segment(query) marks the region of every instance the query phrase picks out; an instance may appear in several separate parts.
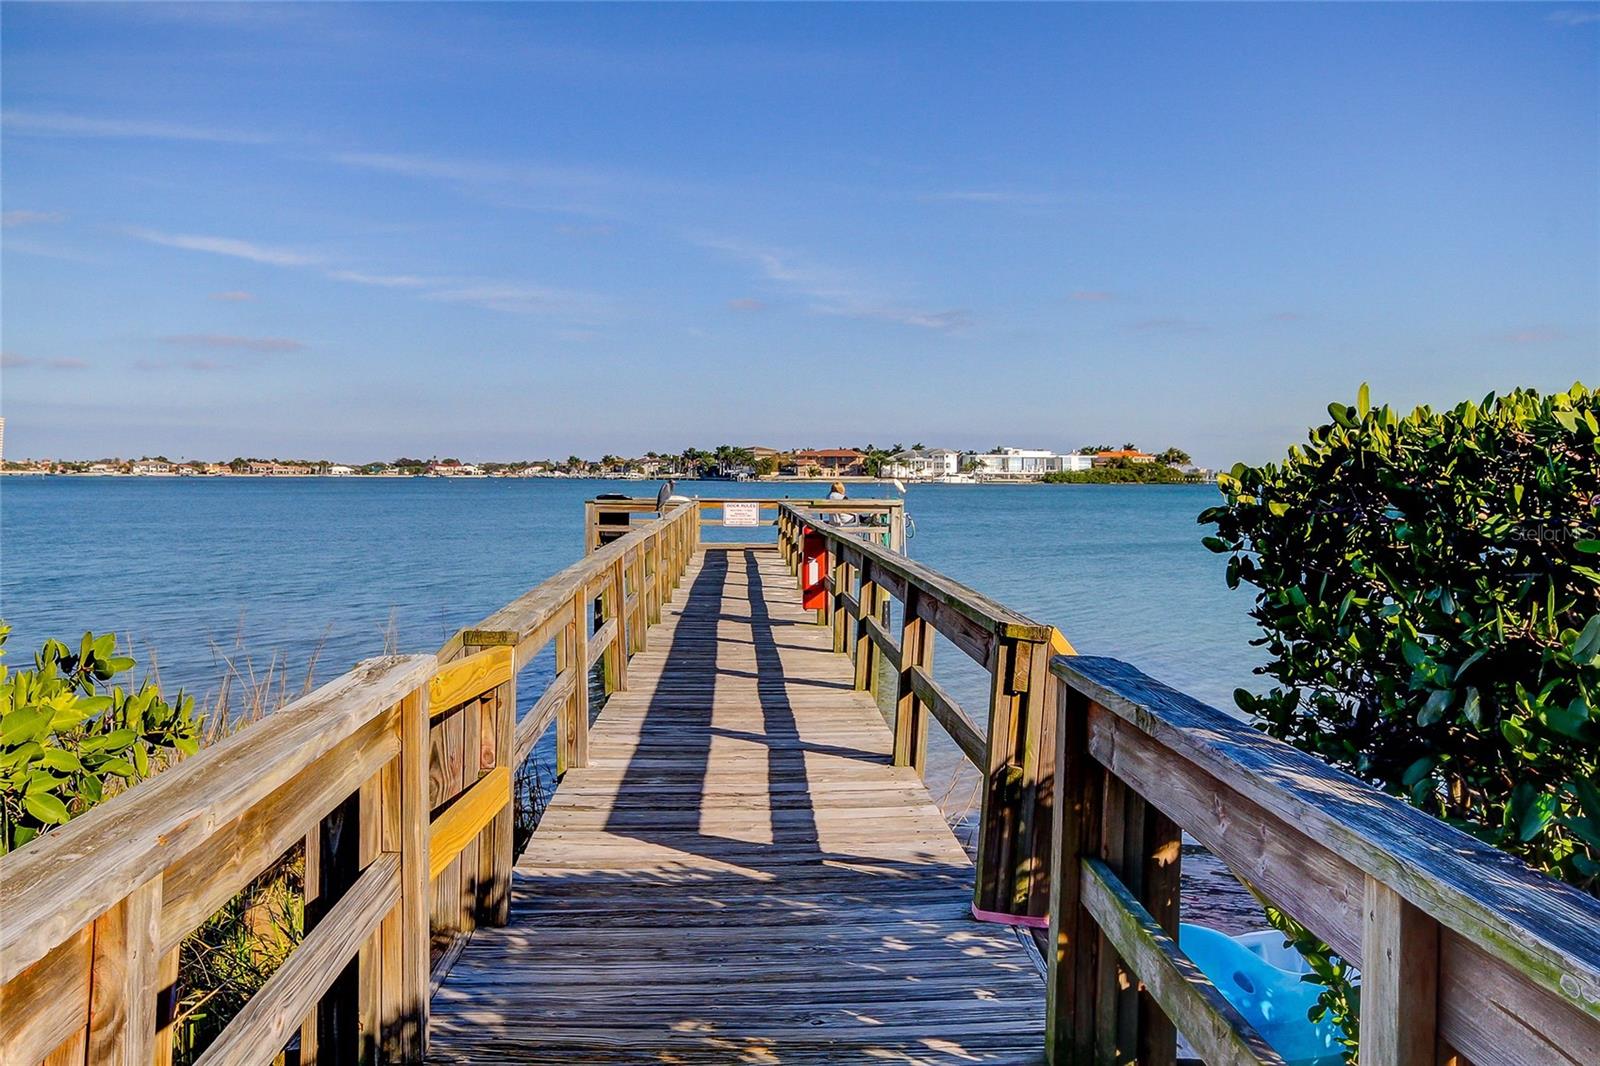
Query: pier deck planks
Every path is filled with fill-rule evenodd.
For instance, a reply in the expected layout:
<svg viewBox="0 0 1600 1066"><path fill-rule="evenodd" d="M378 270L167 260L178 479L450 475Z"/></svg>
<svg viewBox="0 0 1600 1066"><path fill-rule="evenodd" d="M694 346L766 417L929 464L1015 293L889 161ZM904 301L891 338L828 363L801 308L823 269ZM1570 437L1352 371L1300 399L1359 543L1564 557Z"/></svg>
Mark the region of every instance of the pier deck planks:
<svg viewBox="0 0 1600 1066"><path fill-rule="evenodd" d="M663 622L628 665L629 690L612 695L591 731L589 766L569 771L516 868L510 925L477 930L433 999L430 1062L794 1063L1042 1063L1044 994L1036 960L1013 930L970 918L972 867L913 771L890 765L891 736L869 695L854 690L852 663L831 650L831 632L801 608L792 577L772 550L708 548L692 565Z"/></svg>

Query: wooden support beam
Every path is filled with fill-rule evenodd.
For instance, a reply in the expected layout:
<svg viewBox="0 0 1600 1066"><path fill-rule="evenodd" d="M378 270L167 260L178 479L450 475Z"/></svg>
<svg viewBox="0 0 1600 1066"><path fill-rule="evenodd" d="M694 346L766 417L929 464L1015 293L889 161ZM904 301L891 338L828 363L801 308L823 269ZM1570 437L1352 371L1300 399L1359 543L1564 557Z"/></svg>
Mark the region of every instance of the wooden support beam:
<svg viewBox="0 0 1600 1066"><path fill-rule="evenodd" d="M429 684L431 714L435 717L442 715L470 699L478 697L508 680L513 674L513 648L507 644L480 651L442 666Z"/></svg>
<svg viewBox="0 0 1600 1066"><path fill-rule="evenodd" d="M1284 1061L1214 987L1213 983L1179 949L1175 939L1149 912L1106 864L1090 858L1082 862L1080 894L1085 908L1092 915L1109 943L1138 976L1156 1004L1171 1017L1205 1062L1214 1066L1283 1066ZM1051 1060L1055 1062L1092 1063L1148 1062L1133 1049L1100 1047L1090 1057Z"/></svg>
<svg viewBox="0 0 1600 1066"><path fill-rule="evenodd" d="M312 931L274 974L268 979L198 1060L197 1066L232 1066L236 1064L264 1064L273 1062L293 1031L297 1020L316 1002L326 985L328 975L342 970L400 899L400 857L388 852L368 867L327 915L327 920Z"/></svg>
<svg viewBox="0 0 1600 1066"><path fill-rule="evenodd" d="M931 674L934 642L932 629L917 609L921 594L914 586L907 594L899 646L899 679L897 684L893 756L894 766L912 766L920 776L925 773L926 753L927 709L916 693L911 668L918 667Z"/></svg>
<svg viewBox="0 0 1600 1066"><path fill-rule="evenodd" d="M426 1054L427 1037L430 957L427 826L430 822L427 779L427 735L428 709L425 692L419 690L401 700L401 751L397 761L397 773L385 776L384 806L399 808L397 831L400 857L400 900L397 907L399 951L393 954L386 939L384 954L386 962L398 955L396 972L385 966L384 981L394 1005L384 1013L394 1019L393 1029L383 1035L387 1060L420 1063Z"/></svg>
<svg viewBox="0 0 1600 1066"><path fill-rule="evenodd" d="M161 911L161 878L156 878L137 888L94 923L88 1033L88 1061L99 1066L146 1066L153 1061L159 962L159 922ZM60 1004L45 1008L59 1010Z"/></svg>
<svg viewBox="0 0 1600 1066"><path fill-rule="evenodd" d="M492 736L492 769L505 769L509 775L513 801L497 814L480 847L480 889L478 921L485 925L504 926L509 919L512 871L515 860L513 848L515 811L515 783L520 761L515 761L516 697L514 676L495 689L485 707L486 733Z"/></svg>
<svg viewBox="0 0 1600 1066"><path fill-rule="evenodd" d="M1046 1059L1050 1066L1089 1066L1095 1062L1095 994L1100 932L1091 912L1083 905L1081 868L1083 860L1093 856L1098 848L1104 769L1089 752L1088 701L1062 686L1059 703L1060 724L1055 737L1055 760L1058 772L1051 865L1046 997Z"/></svg>
<svg viewBox="0 0 1600 1066"><path fill-rule="evenodd" d="M604 605L603 624L612 626L615 632L606 646L604 668L605 690L607 694L625 689L627 685L627 660L628 656L627 613L624 604L624 572L621 557L609 569L602 599Z"/></svg>
<svg viewBox="0 0 1600 1066"><path fill-rule="evenodd" d="M1436 1060L1439 957L1439 924L1380 881L1368 875L1365 880L1360 1009L1360 1062L1365 1066L1434 1066Z"/></svg>
<svg viewBox="0 0 1600 1066"><path fill-rule="evenodd" d="M588 605L580 589L571 604L571 622L567 629L563 648L558 644L558 671L570 669L574 672L573 686L565 713L557 718L557 777L570 769L586 766L588 761L589 703L589 628Z"/></svg>
<svg viewBox="0 0 1600 1066"><path fill-rule="evenodd" d="M1052 756L1057 718L1048 642L1006 639L994 640L988 664L991 688L983 793L974 900L975 910L989 914L1005 915L1042 925L1049 909L1048 889L1055 766Z"/></svg>
<svg viewBox="0 0 1600 1066"><path fill-rule="evenodd" d="M855 622L853 659L855 664L854 684L856 689L876 692L879 656L867 624L875 622L880 610L879 601L882 594L878 585L872 581L870 567L863 566Z"/></svg>
<svg viewBox="0 0 1600 1066"><path fill-rule="evenodd" d="M476 841L477 836L510 801L510 770L502 766L494 769L479 779L431 824L429 832L429 877L435 878L467 847Z"/></svg>
<svg viewBox="0 0 1600 1066"><path fill-rule="evenodd" d="M854 602L850 594L852 569L840 553L836 553L833 561L832 574L832 593L830 605L830 618L832 625L833 651L842 654L848 650L848 626L852 616L847 604Z"/></svg>

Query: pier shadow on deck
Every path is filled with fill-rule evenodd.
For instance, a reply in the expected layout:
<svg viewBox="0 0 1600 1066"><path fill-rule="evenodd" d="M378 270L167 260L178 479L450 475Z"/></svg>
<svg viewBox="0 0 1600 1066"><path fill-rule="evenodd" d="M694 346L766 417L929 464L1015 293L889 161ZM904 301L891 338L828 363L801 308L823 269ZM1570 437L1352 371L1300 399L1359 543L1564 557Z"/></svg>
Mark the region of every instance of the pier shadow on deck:
<svg viewBox="0 0 1600 1066"><path fill-rule="evenodd" d="M630 690L613 694L593 727L589 766L568 773L516 868L511 925L478 930L434 998L430 1060L444 1062L1036 1063L1042 1061L1044 996L1037 960L1014 931L970 919L972 867L913 771L891 766L889 733L869 694L854 691L850 661L832 652L829 630L815 625L775 552L712 547L697 558L649 647L629 663Z"/></svg>

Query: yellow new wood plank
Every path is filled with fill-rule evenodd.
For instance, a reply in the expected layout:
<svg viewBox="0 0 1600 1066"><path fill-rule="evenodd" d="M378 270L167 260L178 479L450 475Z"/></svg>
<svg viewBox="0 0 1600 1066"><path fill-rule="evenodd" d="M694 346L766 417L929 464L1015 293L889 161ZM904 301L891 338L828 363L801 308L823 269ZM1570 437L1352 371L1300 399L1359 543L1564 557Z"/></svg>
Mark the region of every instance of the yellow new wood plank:
<svg viewBox="0 0 1600 1066"><path fill-rule="evenodd" d="M513 646L506 645L487 649L443 666L429 682L430 712L433 717L438 717L470 699L480 696L509 680L513 673Z"/></svg>
<svg viewBox="0 0 1600 1066"><path fill-rule="evenodd" d="M484 775L431 824L429 835L430 880L437 877L463 849L493 818L510 800L510 770L500 765Z"/></svg>

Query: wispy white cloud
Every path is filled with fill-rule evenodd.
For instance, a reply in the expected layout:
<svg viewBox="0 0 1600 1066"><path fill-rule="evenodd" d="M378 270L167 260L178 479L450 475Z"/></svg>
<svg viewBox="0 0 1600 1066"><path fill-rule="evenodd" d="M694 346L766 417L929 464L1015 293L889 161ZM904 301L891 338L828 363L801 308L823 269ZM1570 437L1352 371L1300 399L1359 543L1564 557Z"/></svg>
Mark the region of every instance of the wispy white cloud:
<svg viewBox="0 0 1600 1066"><path fill-rule="evenodd" d="M847 272L810 261L789 251L718 238L694 238L699 245L755 265L763 278L784 290L810 301L810 310L816 314L865 320L873 320L938 331L954 331L970 325L970 313L959 309L928 310L884 295L879 287Z"/></svg>
<svg viewBox="0 0 1600 1066"><path fill-rule="evenodd" d="M1550 13L1547 17L1547 21L1558 24L1570 26L1577 26L1600 22L1600 11L1594 10L1583 10L1565 9Z"/></svg>
<svg viewBox="0 0 1600 1066"><path fill-rule="evenodd" d="M210 294L209 299L219 302L247 302L256 300L255 294L247 291L234 290Z"/></svg>
<svg viewBox="0 0 1600 1066"><path fill-rule="evenodd" d="M319 257L305 252L267 246L244 240L217 236L174 234L139 228L129 228L127 234L143 241L169 247L233 257L264 264L289 267L313 265L320 261Z"/></svg>
<svg viewBox="0 0 1600 1066"><path fill-rule="evenodd" d="M215 349L228 349L260 353L276 353L300 351L307 347L305 343L294 339L279 337L256 337L209 333L205 334L186 334L161 337L162 343L184 347Z"/></svg>
<svg viewBox="0 0 1600 1066"><path fill-rule="evenodd" d="M842 305L835 307L818 308L823 313L842 317L884 322L938 331L952 331L964 329L971 325L971 314L963 309L932 311L888 305Z"/></svg>
<svg viewBox="0 0 1600 1066"><path fill-rule="evenodd" d="M66 217L65 213L52 211L11 210L0 213L0 227L11 228L28 225L51 223L63 221Z"/></svg>
<svg viewBox="0 0 1600 1066"><path fill-rule="evenodd" d="M0 114L0 120L8 130L17 133L74 137L171 140L222 143L255 144L267 143L275 139L260 133L204 127L162 120L114 119L50 112L9 109Z"/></svg>
<svg viewBox="0 0 1600 1066"><path fill-rule="evenodd" d="M42 243L18 237L8 237L5 242L4 249L7 254L25 254L79 264L98 263L102 261L100 257L47 243Z"/></svg>
<svg viewBox="0 0 1600 1066"><path fill-rule="evenodd" d="M27 356L9 352L0 352L0 366L9 369L19 369L32 368L58 370L73 370L86 369L90 363L82 359L73 357L62 357L42 358Z"/></svg>
<svg viewBox="0 0 1600 1066"><path fill-rule="evenodd" d="M430 284L428 279L412 275L398 275L374 274L349 270L329 271L327 275L331 279L365 285L389 288L404 288L411 289L424 287Z"/></svg>
<svg viewBox="0 0 1600 1066"><path fill-rule="evenodd" d="M1110 302L1116 297L1112 292L1101 290L1078 290L1070 293L1070 299L1075 302Z"/></svg>
<svg viewBox="0 0 1600 1066"><path fill-rule="evenodd" d="M508 162L406 153L347 151L330 154L329 159L338 164L415 180L441 182L495 207L546 212L601 219L618 217L615 202L664 191L660 183L625 175L581 167L525 162ZM595 238L610 235L610 227L596 226L560 230L565 236Z"/></svg>
<svg viewBox="0 0 1600 1066"><path fill-rule="evenodd" d="M574 318L593 318L605 313L605 300L594 294L539 285L495 282L465 283L456 287L439 289L424 294L426 299L442 302L464 304L504 312Z"/></svg>
<svg viewBox="0 0 1600 1066"><path fill-rule="evenodd" d="M414 178L441 180L473 184L492 184L499 183L575 187L589 187L614 183L614 179L608 175L585 169L520 163L513 164L399 153L357 152L342 152L333 154L332 159L339 164Z"/></svg>
<svg viewBox="0 0 1600 1066"><path fill-rule="evenodd" d="M190 358L192 359L172 360L140 359L135 361L134 368L143 371L161 371L179 369L201 372L209 372L223 369L223 364L213 359L203 358Z"/></svg>
<svg viewBox="0 0 1600 1066"><path fill-rule="evenodd" d="M745 312L752 312L764 310L766 306L765 302L756 298L735 298L728 301L727 305L730 310Z"/></svg>

